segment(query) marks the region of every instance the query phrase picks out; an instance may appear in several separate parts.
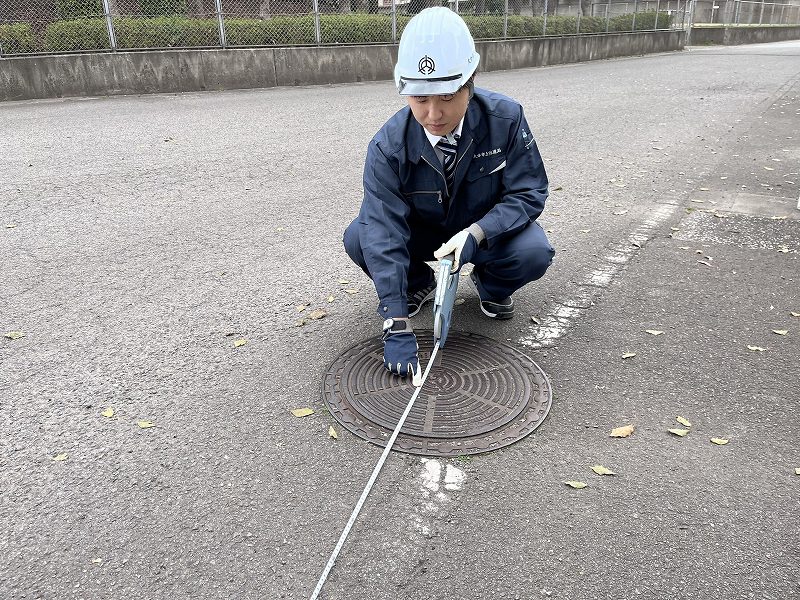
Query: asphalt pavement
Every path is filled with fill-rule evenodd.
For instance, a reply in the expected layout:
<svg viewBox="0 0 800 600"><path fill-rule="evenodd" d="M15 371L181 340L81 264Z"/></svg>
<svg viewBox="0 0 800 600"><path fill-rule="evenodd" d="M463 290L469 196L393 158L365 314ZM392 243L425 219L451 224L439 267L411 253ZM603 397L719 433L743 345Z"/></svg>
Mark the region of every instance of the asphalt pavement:
<svg viewBox="0 0 800 600"><path fill-rule="evenodd" d="M365 146L379 126L402 104L389 82L336 86L0 103L0 597L10 600L308 598L381 451L339 427L323 408L320 385L329 363L352 344L380 333L373 287L341 248L341 233L358 211ZM554 393L552 410L540 429L507 449L472 457L429 459L392 453L322 592L326 599L785 599L800 598L800 422L798 418L800 345L800 41L737 47L692 47L683 52L480 75L477 83L521 101L551 178L551 197L541 221L558 252L547 277L518 292L516 318L497 324L480 315L474 291L462 285L455 327L498 339L528 354L549 375ZM296 326L303 314L321 307L328 316ZM611 428L634 424L629 438L609 438ZM617 474L599 477L589 469L599 463ZM298 419L289 411L304 406L315 413ZM414 327L431 327L421 313Z"/></svg>

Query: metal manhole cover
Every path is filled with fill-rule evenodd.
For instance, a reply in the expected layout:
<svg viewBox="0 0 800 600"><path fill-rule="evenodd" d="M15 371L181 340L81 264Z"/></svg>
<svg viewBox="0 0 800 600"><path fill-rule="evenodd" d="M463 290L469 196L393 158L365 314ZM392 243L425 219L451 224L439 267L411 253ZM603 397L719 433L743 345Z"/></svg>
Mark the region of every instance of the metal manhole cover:
<svg viewBox="0 0 800 600"><path fill-rule="evenodd" d="M542 423L552 403L551 389L545 373L528 357L511 346L476 334L450 331L440 366L433 368L394 445L398 451L429 456L453 456L483 453L509 445L528 435ZM357 344L338 357L325 374L322 385L324 401L334 418L344 427L358 436L384 447L415 390L410 383L387 372L383 366L381 337L375 337ZM417 330L420 359L424 368L433 350L432 330Z"/></svg>

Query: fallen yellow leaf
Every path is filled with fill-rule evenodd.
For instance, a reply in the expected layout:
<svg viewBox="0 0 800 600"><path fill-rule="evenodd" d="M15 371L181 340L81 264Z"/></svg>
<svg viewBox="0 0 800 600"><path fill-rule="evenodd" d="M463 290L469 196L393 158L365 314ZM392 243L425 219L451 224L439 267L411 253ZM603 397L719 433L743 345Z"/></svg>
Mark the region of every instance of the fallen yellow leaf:
<svg viewBox="0 0 800 600"><path fill-rule="evenodd" d="M630 425L615 428L610 431L610 437L619 437L621 438L628 437L634 432L635 426L632 424L628 424Z"/></svg>
<svg viewBox="0 0 800 600"><path fill-rule="evenodd" d="M788 330L772 330L773 333L783 336L788 334Z"/></svg>
<svg viewBox="0 0 800 600"><path fill-rule="evenodd" d="M314 410L310 408L300 408L291 410L291 413L296 417L303 417L308 416L314 413Z"/></svg>
<svg viewBox="0 0 800 600"><path fill-rule="evenodd" d="M465 303L465 299L463 298L458 298L454 301L454 305L458 306L463 304Z"/></svg>
<svg viewBox="0 0 800 600"><path fill-rule="evenodd" d="M727 444L730 440L723 438L711 438L711 442L717 445L723 445Z"/></svg>
<svg viewBox="0 0 800 600"><path fill-rule="evenodd" d="M795 468L795 473L796 475L800 475L800 468Z"/></svg>
<svg viewBox="0 0 800 600"><path fill-rule="evenodd" d="M596 474L601 475L616 475L615 472L607 468L602 465L594 465L590 467Z"/></svg>
<svg viewBox="0 0 800 600"><path fill-rule="evenodd" d="M689 430L685 429L673 428L672 429L668 429L668 432L680 437L684 437L689 434Z"/></svg>
<svg viewBox="0 0 800 600"><path fill-rule="evenodd" d="M627 352L621 356L622 359L626 359L631 358L636 356L636 353L634 352Z"/></svg>
<svg viewBox="0 0 800 600"><path fill-rule="evenodd" d="M358 293L360 291L357 289L345 289L344 291L349 294L353 295Z"/></svg>
<svg viewBox="0 0 800 600"><path fill-rule="evenodd" d="M588 487L588 486L589 485L584 482L578 481L564 481L565 484L573 488L578 489L582 489Z"/></svg>
<svg viewBox="0 0 800 600"><path fill-rule="evenodd" d="M141 420L137 422L137 424L140 428L145 429L155 427L155 424L152 422L144 420Z"/></svg>
<svg viewBox="0 0 800 600"><path fill-rule="evenodd" d="M339 281L340 284L345 285L349 284L350 282L349 280L341 279Z"/></svg>
<svg viewBox="0 0 800 600"><path fill-rule="evenodd" d="M656 336L663 334L664 332L660 330L651 330L649 329L644 331L646 331L646 333Z"/></svg>
<svg viewBox="0 0 800 600"><path fill-rule="evenodd" d="M783 253L785 254L790 252L788 246L782 246L777 250L779 253Z"/></svg>
<svg viewBox="0 0 800 600"><path fill-rule="evenodd" d="M691 427L691 422L688 421L688 420L681 416L677 416L675 420L686 427Z"/></svg>
<svg viewBox="0 0 800 600"><path fill-rule="evenodd" d="M299 312L305 311L307 307L310 306L310 303L305 303L307 304L302 304L297 306L296 309Z"/></svg>
<svg viewBox="0 0 800 600"><path fill-rule="evenodd" d="M303 326L305 325L307 321L304 319L300 319L296 321L295 320L294 326L299 327Z"/></svg>
<svg viewBox="0 0 800 600"><path fill-rule="evenodd" d="M336 431L333 426L329 426L329 430L328 432L330 437L334 439L338 439L338 435Z"/></svg>
<svg viewBox="0 0 800 600"><path fill-rule="evenodd" d="M3 336L11 340L16 340L25 337L25 333L18 331L12 331L5 333Z"/></svg>
<svg viewBox="0 0 800 600"><path fill-rule="evenodd" d="M97 564L103 563L101 558L96 558L92 560L92 563Z"/></svg>
<svg viewBox="0 0 800 600"><path fill-rule="evenodd" d="M747 348L751 351L756 351L761 352L765 351L765 348L758 346L754 346L748 345Z"/></svg>
<svg viewBox="0 0 800 600"><path fill-rule="evenodd" d="M59 454L53 457L54 462L55 461L63 461L68 459L69 455L65 453L63 454Z"/></svg>
<svg viewBox="0 0 800 600"><path fill-rule="evenodd" d="M327 302L330 303L334 302L335 298L333 295L329 295L327 298Z"/></svg>
<svg viewBox="0 0 800 600"><path fill-rule="evenodd" d="M796 318L800 317L800 313L792 311L790 313L791 316Z"/></svg>
<svg viewBox="0 0 800 600"><path fill-rule="evenodd" d="M10 224L6 224L6 228L12 229L17 227L17 224L13 223L8 223Z"/></svg>
<svg viewBox="0 0 800 600"><path fill-rule="evenodd" d="M243 346L247 344L247 340L243 338L237 340L235 340L233 345L236 348Z"/></svg>
<svg viewBox="0 0 800 600"><path fill-rule="evenodd" d="M110 407L105 410L101 412L101 415L105 417L110 418L114 416L115 412L113 408Z"/></svg>
<svg viewBox="0 0 800 600"><path fill-rule="evenodd" d="M328 313L323 309L317 309L309 313L308 317L312 320L318 320L324 318Z"/></svg>

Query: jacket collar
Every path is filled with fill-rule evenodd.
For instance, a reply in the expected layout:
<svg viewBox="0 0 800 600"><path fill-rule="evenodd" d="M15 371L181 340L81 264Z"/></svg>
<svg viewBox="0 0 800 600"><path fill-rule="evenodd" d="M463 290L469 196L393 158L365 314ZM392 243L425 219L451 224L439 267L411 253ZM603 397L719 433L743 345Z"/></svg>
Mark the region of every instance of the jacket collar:
<svg viewBox="0 0 800 600"><path fill-rule="evenodd" d="M409 125L407 137L408 143L408 156L411 161L416 164L425 156L431 164L436 164L438 160L432 147L427 138L423 126L414 118L409 107ZM476 99L472 99L469 103L458 147L467 147L472 140L471 151L487 135L488 131Z"/></svg>

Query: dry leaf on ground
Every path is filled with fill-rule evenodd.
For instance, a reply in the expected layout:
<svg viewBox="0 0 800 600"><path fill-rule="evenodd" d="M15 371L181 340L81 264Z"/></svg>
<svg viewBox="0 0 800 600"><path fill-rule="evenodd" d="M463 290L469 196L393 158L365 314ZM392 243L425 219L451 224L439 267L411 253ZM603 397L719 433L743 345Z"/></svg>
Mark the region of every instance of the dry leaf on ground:
<svg viewBox="0 0 800 600"><path fill-rule="evenodd" d="M796 317L796 318L800 317L800 312L797 312L791 311L790 314L792 317Z"/></svg>
<svg viewBox="0 0 800 600"><path fill-rule="evenodd" d="M681 416L677 416L675 420L686 427L691 427L691 422L688 421L688 420Z"/></svg>
<svg viewBox="0 0 800 600"><path fill-rule="evenodd" d="M91 562L95 564L99 564L102 563L102 559L100 558L96 558L91 561Z"/></svg>
<svg viewBox="0 0 800 600"><path fill-rule="evenodd" d="M788 330L772 330L773 333L783 336L788 334Z"/></svg>
<svg viewBox="0 0 800 600"><path fill-rule="evenodd" d="M328 431L329 437L333 438L334 439L338 439L338 435L336 431L333 426L329 426L329 430Z"/></svg>
<svg viewBox="0 0 800 600"><path fill-rule="evenodd" d="M13 223L8 223L10 224L6 224L6 228L11 229L16 228L17 226L17 224Z"/></svg>
<svg viewBox="0 0 800 600"><path fill-rule="evenodd" d="M307 307L310 306L310 303L306 303L297 306L296 309L299 312L305 311Z"/></svg>
<svg viewBox="0 0 800 600"><path fill-rule="evenodd" d="M594 465L590 467L596 474L601 475L615 475L617 473L607 468L602 465Z"/></svg>
<svg viewBox="0 0 800 600"><path fill-rule="evenodd" d="M636 356L636 353L632 352L627 352L620 357L623 359L628 359Z"/></svg>
<svg viewBox="0 0 800 600"><path fill-rule="evenodd" d="M25 333L18 331L12 331L5 333L3 336L11 340L16 340L25 337Z"/></svg>
<svg viewBox="0 0 800 600"><path fill-rule="evenodd" d="M63 461L68 459L69 455L64 453L65 454L59 454L53 457L52 461Z"/></svg>
<svg viewBox="0 0 800 600"><path fill-rule="evenodd" d="M339 284L344 285L346 285L350 283L350 281L345 279L340 279L339 282Z"/></svg>
<svg viewBox="0 0 800 600"><path fill-rule="evenodd" d="M711 267L713 265L707 261L701 260L696 261L700 264Z"/></svg>
<svg viewBox="0 0 800 600"><path fill-rule="evenodd" d="M327 302L330 303L334 302L335 298L333 295L329 295L327 298Z"/></svg>
<svg viewBox="0 0 800 600"><path fill-rule="evenodd" d="M645 330L646 332L647 333L651 335L656 336L660 335L664 333L664 332L665 331L648 329L649 330Z"/></svg>
<svg viewBox="0 0 800 600"><path fill-rule="evenodd" d="M611 437L618 437L623 438L628 437L634 432L635 428L634 424L630 424L626 426L619 427L612 429L609 435Z"/></svg>
<svg viewBox="0 0 800 600"><path fill-rule="evenodd" d="M723 438L711 438L711 443L713 443L717 445L723 445L727 444L730 440Z"/></svg>
<svg viewBox="0 0 800 600"><path fill-rule="evenodd" d="M155 424L152 422L144 420L141 420L137 422L137 424L140 428L145 429L155 427Z"/></svg>
<svg viewBox="0 0 800 600"><path fill-rule="evenodd" d="M795 468L795 473L796 475L800 475L800 468Z"/></svg>
<svg viewBox="0 0 800 600"><path fill-rule="evenodd" d="M670 428L672 429L668 429L668 432L680 437L684 437L690 433L690 431L686 429L674 428Z"/></svg>
<svg viewBox="0 0 800 600"><path fill-rule="evenodd" d="M303 417L308 416L314 413L314 410L310 408L299 408L297 409L292 409L290 412L296 417Z"/></svg>
<svg viewBox="0 0 800 600"><path fill-rule="evenodd" d="M316 309L308 314L308 317L312 320L318 320L324 318L328 313L323 309Z"/></svg>
<svg viewBox="0 0 800 600"><path fill-rule="evenodd" d="M305 325L307 321L304 319L300 319L296 321L295 320L294 326L296 327L300 327Z"/></svg>
<svg viewBox="0 0 800 600"><path fill-rule="evenodd" d="M358 294L359 290L357 289L345 289L344 291L349 294L354 295L354 294Z"/></svg>
<svg viewBox="0 0 800 600"><path fill-rule="evenodd" d="M110 418L114 416L115 412L113 408L110 407L101 412L101 415L105 417Z"/></svg>
<svg viewBox="0 0 800 600"><path fill-rule="evenodd" d="M564 481L565 484L575 489L582 489L588 487L588 486L589 485L584 482L578 481Z"/></svg>
<svg viewBox="0 0 800 600"><path fill-rule="evenodd" d="M534 316L531 316L530 319L532 322L538 325L541 324L540 319Z"/></svg>
<svg viewBox="0 0 800 600"><path fill-rule="evenodd" d="M247 343L247 340L243 338L234 341L234 347L237 348L243 346Z"/></svg>
<svg viewBox="0 0 800 600"><path fill-rule="evenodd" d="M762 352L766 350L765 348L759 346L755 346L749 345L746 347L751 351L755 351Z"/></svg>

